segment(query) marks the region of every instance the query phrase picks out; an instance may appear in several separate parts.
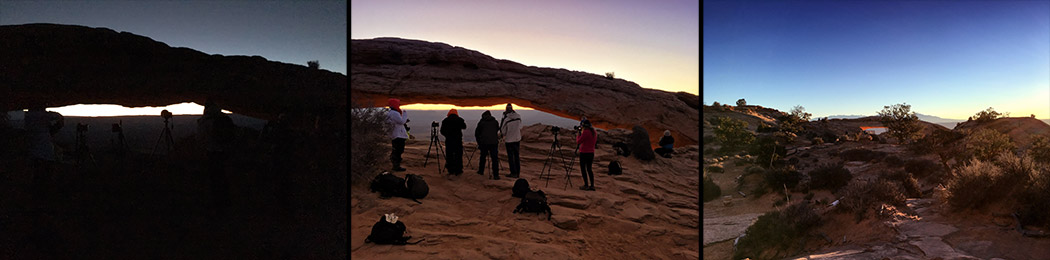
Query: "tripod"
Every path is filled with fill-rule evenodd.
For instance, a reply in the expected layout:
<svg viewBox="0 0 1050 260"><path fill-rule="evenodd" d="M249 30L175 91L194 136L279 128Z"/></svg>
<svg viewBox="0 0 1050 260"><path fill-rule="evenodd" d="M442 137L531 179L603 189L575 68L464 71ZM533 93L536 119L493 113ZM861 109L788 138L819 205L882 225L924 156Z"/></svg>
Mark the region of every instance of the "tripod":
<svg viewBox="0 0 1050 260"><path fill-rule="evenodd" d="M545 179L545 187L549 185L549 180L553 178L551 175L551 171L555 165L556 161L554 161L554 156L555 152L564 164L566 161L563 156L560 149L561 146L558 139L558 131L561 129L556 127L552 129L553 136L554 134L554 139L548 152L544 164L543 168L541 168L540 176L539 178ZM565 174L566 180L566 186L562 188L564 189L568 188L566 187L571 184L571 180L568 169Z"/></svg>
<svg viewBox="0 0 1050 260"><path fill-rule="evenodd" d="M159 145L163 142L167 147L167 152L169 152L174 148L174 143L171 132L171 126L169 122L169 118L166 117L164 122L165 126L151 154L152 157L155 154Z"/></svg>
<svg viewBox="0 0 1050 260"><path fill-rule="evenodd" d="M86 143L86 133L88 126L84 124L80 124L78 123L77 127L75 155L75 163L78 168L85 159L90 159L91 163L95 164L96 162L93 156L90 152L89 148Z"/></svg>
<svg viewBox="0 0 1050 260"><path fill-rule="evenodd" d="M580 144L578 142L572 158L565 166L566 171L566 175L569 176L579 155L579 148ZM577 130L576 134L579 136L581 130Z"/></svg>
<svg viewBox="0 0 1050 260"><path fill-rule="evenodd" d="M434 145L437 144L436 150L437 150L435 154L437 158L438 162L438 171L439 175L443 173L441 162L441 158L444 154L442 145L438 136L437 122L432 125L431 137L427 153L425 157L424 168L425 168L428 162L431 148L434 148Z"/></svg>
<svg viewBox="0 0 1050 260"><path fill-rule="evenodd" d="M122 130L122 119L119 124L112 124L112 132L117 133L117 139L114 144L116 153L121 156L125 154L127 147L124 134Z"/></svg>

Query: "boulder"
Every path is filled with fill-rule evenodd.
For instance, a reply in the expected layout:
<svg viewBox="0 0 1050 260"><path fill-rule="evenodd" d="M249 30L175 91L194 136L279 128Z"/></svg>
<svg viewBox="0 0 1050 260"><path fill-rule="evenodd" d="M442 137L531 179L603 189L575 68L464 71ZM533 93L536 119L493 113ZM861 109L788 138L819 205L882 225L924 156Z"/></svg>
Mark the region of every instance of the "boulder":
<svg viewBox="0 0 1050 260"><path fill-rule="evenodd" d="M639 125L635 125L632 129L633 130L630 136L631 143L629 145L633 155L638 159L647 161L655 159L655 154L652 148L649 135L647 130L643 127Z"/></svg>
<svg viewBox="0 0 1050 260"><path fill-rule="evenodd" d="M553 215L552 220L557 227L568 230L576 230L578 227L578 219L572 216L562 215Z"/></svg>

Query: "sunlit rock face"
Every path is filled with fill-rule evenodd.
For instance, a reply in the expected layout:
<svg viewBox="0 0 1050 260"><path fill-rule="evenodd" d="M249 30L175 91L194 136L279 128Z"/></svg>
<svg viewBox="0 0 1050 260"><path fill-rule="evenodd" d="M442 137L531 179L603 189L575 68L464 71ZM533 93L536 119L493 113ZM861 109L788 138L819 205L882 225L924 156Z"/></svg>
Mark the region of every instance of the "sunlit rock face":
<svg viewBox="0 0 1050 260"><path fill-rule="evenodd" d="M394 97L401 99L402 104L429 103L452 104L460 106L487 106L508 103L518 104L560 116L575 119L585 116L597 127L606 129L619 128L629 129L639 123L651 133L652 144L656 144L664 130L671 130L677 145L699 144L699 96L681 92L675 93L643 88L632 82L620 79L611 79L598 75L561 69L542 68L527 66L511 61L495 59L479 52L440 43L392 38L378 38L369 40L351 40L351 95L372 106L386 106L387 98Z"/></svg>
<svg viewBox="0 0 1050 260"><path fill-rule="evenodd" d="M204 103L206 99L213 98L223 109L262 119L272 119L282 112L302 113L308 115L329 115L346 109L346 75L323 70L310 69L305 66L271 61L261 57L209 55L189 48L174 48L146 37L104 28L52 24L0 25L0 108L7 110L21 110L33 102L47 102L50 107L78 104L117 104L129 107L162 106L186 102Z"/></svg>

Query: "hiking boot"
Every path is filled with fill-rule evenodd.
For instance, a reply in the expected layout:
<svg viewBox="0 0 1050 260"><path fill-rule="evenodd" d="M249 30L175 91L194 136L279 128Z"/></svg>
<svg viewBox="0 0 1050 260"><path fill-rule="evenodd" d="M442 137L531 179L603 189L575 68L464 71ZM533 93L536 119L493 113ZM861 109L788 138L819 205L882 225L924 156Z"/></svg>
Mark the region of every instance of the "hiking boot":
<svg viewBox="0 0 1050 260"><path fill-rule="evenodd" d="M578 188L581 190L589 190L589 186L585 185Z"/></svg>
<svg viewBox="0 0 1050 260"><path fill-rule="evenodd" d="M591 191L595 191L596 190L594 186L592 185L593 186L588 186L587 190Z"/></svg>

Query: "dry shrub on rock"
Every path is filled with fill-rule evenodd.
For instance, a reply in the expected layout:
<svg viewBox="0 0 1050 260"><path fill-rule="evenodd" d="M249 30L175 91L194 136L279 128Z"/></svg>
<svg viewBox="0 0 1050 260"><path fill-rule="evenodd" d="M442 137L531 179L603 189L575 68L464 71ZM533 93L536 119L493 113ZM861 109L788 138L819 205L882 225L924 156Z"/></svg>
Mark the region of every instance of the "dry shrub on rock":
<svg viewBox="0 0 1050 260"><path fill-rule="evenodd" d="M912 198L917 198L922 196L921 191L917 179L910 173L903 171L890 171L884 175L886 179L900 184L902 189L905 193L907 197Z"/></svg>
<svg viewBox="0 0 1050 260"><path fill-rule="evenodd" d="M1002 193L998 196L989 196L997 192L992 189L995 185L995 181L1002 175L1002 169L992 163L974 159L966 165L960 167L956 170L954 178L950 180L947 186L947 199L950 206L955 209L962 209L981 208L995 198L1001 197Z"/></svg>
<svg viewBox="0 0 1050 260"><path fill-rule="evenodd" d="M875 210L883 203L900 207L904 206L905 198L900 190L899 185L888 180L882 179L878 179L873 181L853 181L842 190L842 197L840 205L841 209L850 212L856 213L859 220L863 218L865 212L870 209Z"/></svg>
<svg viewBox="0 0 1050 260"><path fill-rule="evenodd" d="M809 203L801 202L790 206L782 210L767 213L759 217L755 223L746 230L744 235L737 244L733 259L742 259L746 258L757 259L779 259L797 251L800 244L801 239L805 238L812 229L820 225L821 221L820 217L813 209Z"/></svg>
<svg viewBox="0 0 1050 260"><path fill-rule="evenodd" d="M388 136L389 127L386 121L386 110L379 108L373 108L365 107L356 102L352 102L351 117L351 160L352 166L350 170L351 182L355 185L366 183L377 174L384 164L389 162L390 145Z"/></svg>
<svg viewBox="0 0 1050 260"><path fill-rule="evenodd" d="M810 189L825 189L836 193L841 188L847 185L852 178L852 175L848 169L847 170L841 162L836 164L824 165L816 169L809 172L809 175L811 179L810 184Z"/></svg>

